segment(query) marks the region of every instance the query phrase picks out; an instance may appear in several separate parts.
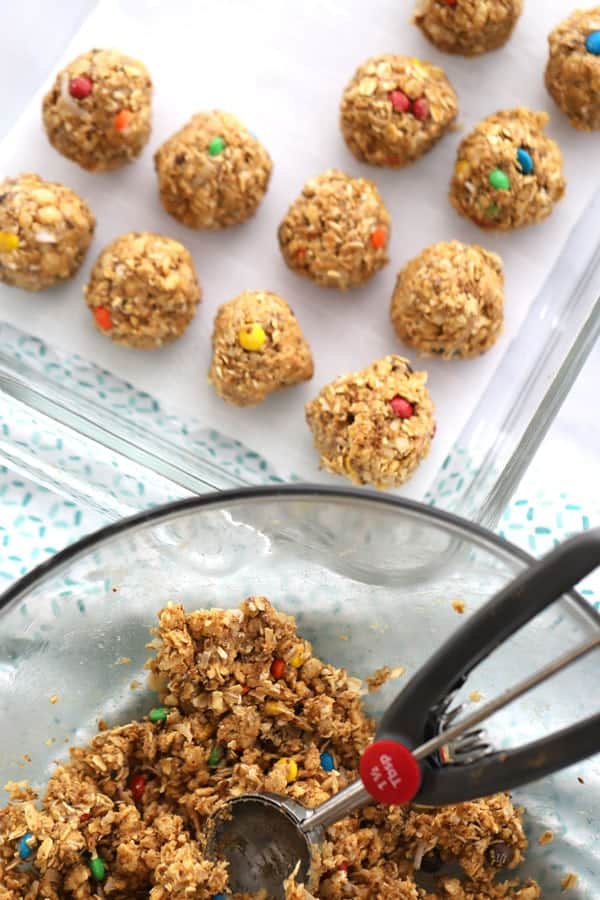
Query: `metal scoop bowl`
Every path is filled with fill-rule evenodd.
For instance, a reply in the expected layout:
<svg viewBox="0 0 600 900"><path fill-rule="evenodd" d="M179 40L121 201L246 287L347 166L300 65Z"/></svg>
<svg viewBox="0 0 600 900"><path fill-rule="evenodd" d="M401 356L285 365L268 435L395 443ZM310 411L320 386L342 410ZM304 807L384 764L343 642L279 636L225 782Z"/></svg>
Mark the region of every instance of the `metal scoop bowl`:
<svg viewBox="0 0 600 900"><path fill-rule="evenodd" d="M449 695L464 683L469 673L496 648L600 564L600 528L571 539L528 568L468 619L416 674L383 715L374 742L363 752L359 766L360 777L315 809L307 809L290 798L267 793L244 795L229 801L211 818L207 839L207 852L210 857L229 862L229 890L234 893L264 893L274 900L285 900L284 881L294 874L296 882L313 888L313 857L327 827L365 805L377 802L395 806L415 801L423 805L453 804L511 789L558 771L600 751L600 714L517 748L497 752L481 743L481 732L472 730L496 712L600 646L600 631L456 723L459 710L448 710ZM463 740L472 752L465 763L448 762L447 750Z"/></svg>
<svg viewBox="0 0 600 900"><path fill-rule="evenodd" d="M314 848L322 841L327 827L373 799L360 782L356 782L313 811L288 798L270 793L244 795L230 801L215 814L208 837L207 852L210 857L228 860L229 866L229 888L234 893L257 893L262 890L275 900L285 900L283 882L294 872L297 880L310 888Z"/></svg>

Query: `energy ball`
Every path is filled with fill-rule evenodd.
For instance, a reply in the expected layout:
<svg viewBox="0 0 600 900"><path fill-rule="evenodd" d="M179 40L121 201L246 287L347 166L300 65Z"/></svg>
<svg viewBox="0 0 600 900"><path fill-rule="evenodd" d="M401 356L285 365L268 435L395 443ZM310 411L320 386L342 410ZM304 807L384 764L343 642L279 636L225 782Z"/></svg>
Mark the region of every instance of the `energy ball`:
<svg viewBox="0 0 600 900"><path fill-rule="evenodd" d="M81 265L94 233L95 218L87 204L73 191L62 184L45 181L36 174L27 173L0 181L0 282L31 291L40 291L73 276Z"/></svg>
<svg viewBox="0 0 600 900"><path fill-rule="evenodd" d="M425 356L439 355L445 359L477 356L489 349L495 342L502 328L504 299L502 262L499 256L478 246L453 241L439 243L425 249L399 273L391 302L391 318L398 337Z"/></svg>
<svg viewBox="0 0 600 900"><path fill-rule="evenodd" d="M549 34L549 56L545 76L547 89L561 110L567 115L572 126L580 130L589 131L600 129L600 6L587 11L577 10Z"/></svg>
<svg viewBox="0 0 600 900"><path fill-rule="evenodd" d="M371 484L378 488L389 488L399 486L409 479L428 452L435 430L433 406L426 384L427 372L414 372L405 358L390 354L360 371L341 376L323 388L316 398L306 405L306 418L320 456L321 466L330 472L344 476L358 484Z"/></svg>
<svg viewBox="0 0 600 900"><path fill-rule="evenodd" d="M450 200L457 211L481 227L489 229L508 230L540 222L550 215L554 206L565 194L566 184L562 170L562 156L558 145L543 132L549 115L520 107L512 110L501 111L483 120L460 144L450 191Z"/></svg>
<svg viewBox="0 0 600 900"><path fill-rule="evenodd" d="M444 52L461 55L468 57L478 55L501 47L508 41L522 12L522 0L419 0L416 7L414 21L431 43Z"/></svg>
<svg viewBox="0 0 600 900"><path fill-rule="evenodd" d="M95 263L89 282L85 289L85 300L92 312L97 328L117 343L145 350L155 349L180 337L193 319L202 295L191 256L183 245L170 238L148 232L132 232L119 237L106 246Z"/></svg>
<svg viewBox="0 0 600 900"><path fill-rule="evenodd" d="M413 58L385 54L371 58L358 68L343 94L341 105L341 129L348 148L358 160L375 165L400 168L412 163L428 152L450 128L458 113L457 96L444 71L440 68Z"/></svg>
<svg viewBox="0 0 600 900"><path fill-rule="evenodd" d="M156 152L154 159L159 185L160 199L166 211L183 224L196 229L218 229L243 223L254 215L268 187L272 168L272 161L262 144L234 115L217 110L197 114L182 128L168 139Z"/></svg>
<svg viewBox="0 0 600 900"><path fill-rule="evenodd" d="M53 86L43 99L43 123L50 142L59 153L90 171L113 170L138 157L150 136L152 84L148 71L142 63L115 50L94 49L79 56L57 75Z"/></svg>
<svg viewBox="0 0 600 900"><path fill-rule="evenodd" d="M264 291L247 291L221 306L216 315L212 341L213 355L209 378L220 397L230 403L240 406L252 406L264 400L267 395L284 387L309 380L313 374L313 361L310 348L289 305L277 294Z"/></svg>
<svg viewBox="0 0 600 900"><path fill-rule="evenodd" d="M339 170L328 170L305 183L301 194L290 207L278 230L278 236L281 252L289 268L323 286L344 289L361 285L367 281L388 262L387 247L391 224L390 216L374 182L360 178L352 178Z"/></svg>

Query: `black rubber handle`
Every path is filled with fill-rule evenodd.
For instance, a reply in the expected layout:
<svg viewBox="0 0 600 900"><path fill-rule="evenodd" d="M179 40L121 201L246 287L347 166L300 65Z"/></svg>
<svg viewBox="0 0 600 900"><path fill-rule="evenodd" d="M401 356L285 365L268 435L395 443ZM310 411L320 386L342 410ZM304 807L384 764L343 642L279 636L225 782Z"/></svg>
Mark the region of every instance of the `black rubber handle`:
<svg viewBox="0 0 600 900"><path fill-rule="evenodd" d="M414 676L384 714L377 731L377 739L397 740L413 750L433 734L426 732L431 725L431 711L464 682L469 673L494 650L539 613L600 565L600 529L595 529L569 539L520 574L466 621ZM560 733L524 748L499 755L506 761L512 759L511 776L504 788L538 777L530 772L520 780L519 774L531 752L550 753L549 760L555 760L556 749L565 739L565 733ZM464 800L476 772L487 772L492 763L487 759L483 762L447 769L447 776L457 780L457 791ZM568 733L588 746L598 719L591 719L591 736L585 722L581 735L577 725ZM427 786L436 771L424 764L422 789L430 793ZM575 761L589 754L574 747L568 748ZM446 775L442 778L443 769L438 769L436 783L446 784ZM540 775L560 767L549 761L550 769L540 768ZM562 765L567 765L570 758L566 753ZM436 799L434 803L451 801Z"/></svg>
<svg viewBox="0 0 600 900"><path fill-rule="evenodd" d="M454 804L503 791L507 791L551 774L600 752L600 713L582 722L559 731L548 737L524 745L514 750L493 753L477 762L462 766L422 767L422 782L414 802L429 805Z"/></svg>

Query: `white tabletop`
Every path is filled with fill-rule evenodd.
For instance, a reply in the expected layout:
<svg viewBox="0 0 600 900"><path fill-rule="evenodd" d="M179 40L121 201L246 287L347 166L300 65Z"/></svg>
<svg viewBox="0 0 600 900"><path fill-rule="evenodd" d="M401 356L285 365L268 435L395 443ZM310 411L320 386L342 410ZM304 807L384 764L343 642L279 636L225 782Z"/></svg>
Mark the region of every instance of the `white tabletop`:
<svg viewBox="0 0 600 900"><path fill-rule="evenodd" d="M600 417L598 413L598 390L600 386L600 352L597 346L579 376L562 409L543 442L517 492L524 496L542 490L550 496L564 494L579 500L585 508L589 506L593 524L600 524L600 518L594 522L596 513L600 508ZM2 13L2 34L0 38L0 82L3 86L0 103L0 139L13 125L27 101L57 62L66 45L95 4L94 0L81 0L77 3L48 4L45 0L23 0L17 4L7 4Z"/></svg>

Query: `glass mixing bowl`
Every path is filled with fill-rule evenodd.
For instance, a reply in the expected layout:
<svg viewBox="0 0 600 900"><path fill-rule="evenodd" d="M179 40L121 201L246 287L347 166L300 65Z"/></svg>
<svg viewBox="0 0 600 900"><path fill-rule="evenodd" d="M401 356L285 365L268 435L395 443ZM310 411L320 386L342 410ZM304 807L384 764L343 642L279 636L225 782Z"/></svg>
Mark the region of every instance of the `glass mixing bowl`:
<svg viewBox="0 0 600 900"><path fill-rule="evenodd" d="M86 741L96 731L99 718L113 726L144 715L157 699L145 685L146 643L157 612L168 600L188 607L234 607L249 594L265 594L278 608L295 615L300 629L319 656L364 678L382 666L405 667L406 673L366 700L376 716L406 679L463 620L531 561L527 555L487 531L433 509L403 500L351 490L290 486L222 493L181 501L115 523L65 550L27 575L0 598L0 784L25 778L42 786L55 760L64 757L70 744ZM531 847L522 873L543 883L546 898L561 897L561 878L572 871L579 880L568 896L574 900L600 897L600 757L515 792L526 808ZM495 693L544 664L600 626L600 617L574 592L553 605L474 672L460 694L466 704ZM489 721L490 740L497 748L531 740L597 710L598 658L593 654ZM541 846L536 839L548 829L556 835L552 843Z"/></svg>

